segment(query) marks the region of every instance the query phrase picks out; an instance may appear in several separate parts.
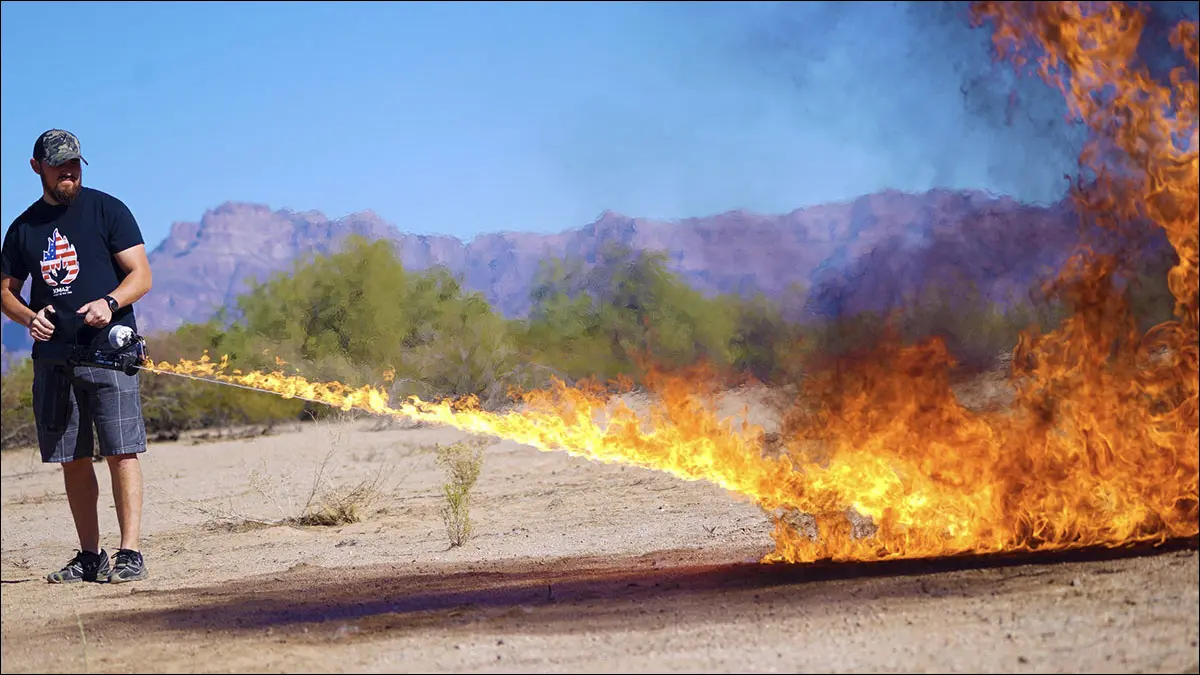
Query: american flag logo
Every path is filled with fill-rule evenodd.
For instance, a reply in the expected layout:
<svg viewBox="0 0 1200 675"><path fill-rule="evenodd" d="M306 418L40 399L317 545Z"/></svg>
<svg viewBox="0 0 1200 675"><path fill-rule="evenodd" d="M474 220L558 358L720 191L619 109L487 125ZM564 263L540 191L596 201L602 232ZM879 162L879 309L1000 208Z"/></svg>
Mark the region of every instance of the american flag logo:
<svg viewBox="0 0 1200 675"><path fill-rule="evenodd" d="M79 271L78 259L75 248L56 228L53 233L48 239L48 247L43 253L41 260L41 271L43 279L48 286L68 285L72 283L78 275ZM66 274L60 279L56 279L62 272Z"/></svg>

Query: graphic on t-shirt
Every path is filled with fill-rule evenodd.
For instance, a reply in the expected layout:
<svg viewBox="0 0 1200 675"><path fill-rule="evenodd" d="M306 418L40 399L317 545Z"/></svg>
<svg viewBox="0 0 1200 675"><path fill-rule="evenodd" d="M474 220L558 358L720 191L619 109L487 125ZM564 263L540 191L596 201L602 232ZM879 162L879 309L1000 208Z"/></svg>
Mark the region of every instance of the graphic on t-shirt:
<svg viewBox="0 0 1200 675"><path fill-rule="evenodd" d="M70 293L69 285L75 280L79 272L78 259L75 248L56 228L53 233L48 239L48 247L43 253L41 260L41 271L42 277L46 284L54 289L54 295L62 295Z"/></svg>

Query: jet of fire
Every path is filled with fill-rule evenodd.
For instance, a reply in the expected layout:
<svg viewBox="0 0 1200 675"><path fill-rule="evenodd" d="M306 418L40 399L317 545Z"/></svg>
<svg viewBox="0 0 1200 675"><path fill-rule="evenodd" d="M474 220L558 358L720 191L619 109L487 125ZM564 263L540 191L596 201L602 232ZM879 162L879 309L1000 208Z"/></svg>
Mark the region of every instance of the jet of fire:
<svg viewBox="0 0 1200 675"><path fill-rule="evenodd" d="M678 375L657 378L658 401L641 415L600 391L562 385L522 394L518 409L502 413L484 411L472 400L427 403L413 398L394 406L384 390L315 382L280 373L240 373L206 359L154 366L163 371L193 375L379 414L402 416L518 441L536 448L665 471L684 479L710 481L754 500L775 516L775 549L764 561L860 560L1121 545L1197 535L1200 462L1197 413L1200 370L1197 269L1197 35L1195 23L1182 23L1172 40L1190 58L1191 72L1177 71L1170 85L1159 85L1134 64L1134 50L1140 38L1141 15L1121 3L977 3L976 18L994 22L996 47L1020 66L1034 53L1043 78L1061 89L1074 114L1095 133L1081 160L1096 177L1072 193L1082 217L1117 229L1145 225L1163 228L1181 260L1168 277L1176 302L1176 319L1141 335L1113 282L1122 261L1082 250L1051 288L1075 310L1057 329L1041 336L1023 336L1014 353L1011 382L1018 395L1008 411L972 412L959 403L949 385L951 357L937 339L909 346L887 341L842 369L814 372L806 385L805 403L791 414L785 453L779 457L763 456L761 428L721 420L710 401L714 390L703 378ZM849 509L870 518L877 528L870 537L854 537L846 516ZM795 515L813 514L819 537L797 529Z"/></svg>

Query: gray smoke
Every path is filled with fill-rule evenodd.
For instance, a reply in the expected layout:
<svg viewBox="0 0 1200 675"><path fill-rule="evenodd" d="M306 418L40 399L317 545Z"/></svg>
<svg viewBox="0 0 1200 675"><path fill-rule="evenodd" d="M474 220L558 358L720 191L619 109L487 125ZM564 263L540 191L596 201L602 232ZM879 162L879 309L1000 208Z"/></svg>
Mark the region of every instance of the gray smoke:
<svg viewBox="0 0 1200 675"><path fill-rule="evenodd" d="M928 175L930 187L953 187L985 178L997 190L1043 203L1060 199L1067 186L1064 174L1072 173L1087 131L1068 120L1063 96L1032 75L1017 78L1011 65L996 59L989 26L971 27L969 2L807 2L803 3L707 3L686 6L686 18L709 31L715 47L752 78L769 77L801 103L797 124L840 131L852 130L880 156L886 157L895 175ZM1196 19L1196 2L1147 2L1148 20L1140 54L1158 78L1184 59L1167 45L1166 35L1182 17Z"/></svg>

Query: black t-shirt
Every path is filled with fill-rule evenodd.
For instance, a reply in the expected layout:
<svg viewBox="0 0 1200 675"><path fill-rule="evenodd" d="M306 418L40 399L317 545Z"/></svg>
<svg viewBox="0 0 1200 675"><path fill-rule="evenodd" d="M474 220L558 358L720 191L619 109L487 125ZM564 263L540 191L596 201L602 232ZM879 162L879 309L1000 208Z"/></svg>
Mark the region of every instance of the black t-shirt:
<svg viewBox="0 0 1200 675"><path fill-rule="evenodd" d="M0 273L22 280L32 278L29 307L36 312L51 303L57 312L74 314L84 305L112 293L126 276L114 258L115 254L144 242L140 228L131 212L122 201L99 190L82 187L77 199L69 206L50 204L40 198L15 219L5 234L0 259ZM74 320L79 329L74 336L65 330L56 330L52 342L92 343L101 331ZM137 331L133 307L127 306L115 312L110 325L123 324ZM35 342L31 355L37 359L43 350L40 342Z"/></svg>

